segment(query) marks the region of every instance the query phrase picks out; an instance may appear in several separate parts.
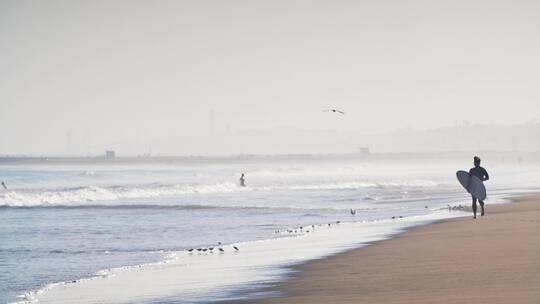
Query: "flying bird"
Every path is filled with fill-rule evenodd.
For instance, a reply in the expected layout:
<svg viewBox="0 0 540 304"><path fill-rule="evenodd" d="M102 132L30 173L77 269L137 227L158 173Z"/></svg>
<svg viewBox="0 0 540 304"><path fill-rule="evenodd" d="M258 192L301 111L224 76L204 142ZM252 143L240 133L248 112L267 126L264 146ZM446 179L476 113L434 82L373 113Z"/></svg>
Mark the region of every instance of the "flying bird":
<svg viewBox="0 0 540 304"><path fill-rule="evenodd" d="M232 247L237 251L239 251L239 248L235 246Z"/></svg>
<svg viewBox="0 0 540 304"><path fill-rule="evenodd" d="M337 109L325 109L327 110L323 110L323 112L332 112L341 114L345 114L346 113L342 111Z"/></svg>

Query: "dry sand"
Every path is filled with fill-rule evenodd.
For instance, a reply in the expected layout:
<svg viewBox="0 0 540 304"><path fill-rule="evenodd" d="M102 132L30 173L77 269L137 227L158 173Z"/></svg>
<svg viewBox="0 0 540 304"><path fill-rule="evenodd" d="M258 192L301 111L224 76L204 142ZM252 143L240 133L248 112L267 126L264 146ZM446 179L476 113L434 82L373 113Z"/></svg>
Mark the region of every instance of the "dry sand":
<svg viewBox="0 0 540 304"><path fill-rule="evenodd" d="M284 296L260 301L258 303L448 303L540 303L540 195L518 199L512 204L492 206L487 205L487 215L476 220L471 217L454 219L415 228L391 240L381 241L369 246L327 258L310 262L297 267L298 272L288 281L274 288Z"/></svg>

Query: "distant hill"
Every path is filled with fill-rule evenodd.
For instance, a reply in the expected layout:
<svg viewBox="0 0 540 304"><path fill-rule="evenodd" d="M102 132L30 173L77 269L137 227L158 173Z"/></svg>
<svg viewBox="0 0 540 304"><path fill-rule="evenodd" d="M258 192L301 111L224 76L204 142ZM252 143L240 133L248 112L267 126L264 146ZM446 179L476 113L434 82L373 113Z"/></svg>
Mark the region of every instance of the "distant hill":
<svg viewBox="0 0 540 304"><path fill-rule="evenodd" d="M365 134L358 132L316 131L284 128L278 129L250 131L242 132L221 141L226 145L230 145L231 151L236 147L247 153L343 153L357 151L362 147L366 147L375 152L433 152L456 151L527 151L531 152L540 151L540 124L508 125L468 125L422 130L401 130L387 133L375 134Z"/></svg>
<svg viewBox="0 0 540 304"><path fill-rule="evenodd" d="M398 131L384 134L363 136L359 135L358 140L364 140L373 150L382 151L419 152L454 151L540 151L540 124L525 124L521 125L466 125L417 131L409 130Z"/></svg>
<svg viewBox="0 0 540 304"><path fill-rule="evenodd" d="M517 125L466 125L420 130L406 129L377 134L369 134L356 131L316 130L308 130L286 127L269 129L247 130L232 133L203 136L180 137L156 139L146 139L138 141L122 141L103 144L95 144L87 148L83 146L75 147L71 153L66 153L59 147L58 152L53 151L37 153L33 151L18 151L18 153L33 156L88 156L92 157L103 154L105 150L112 149L116 150L120 156L149 156L206 155L210 156L225 155L254 154L263 155L292 154L354 153L368 150L374 153L390 153L409 152L413 153L456 152L505 151L540 152L540 123L528 123Z"/></svg>
<svg viewBox="0 0 540 304"><path fill-rule="evenodd" d="M400 130L392 132L377 134L368 134L353 131L343 132L332 130L306 130L294 128L279 128L259 130L247 130L225 135L219 135L200 137L182 137L164 141L156 141L152 143L153 151L160 151L164 154L174 155L199 154L207 155L218 154L276 154L299 153L309 154L328 153L345 153L358 152L363 147L368 147L371 152L386 153L409 152L423 153L428 152L491 151L511 151L534 152L540 151L540 124L535 123L516 125L466 125L420 130Z"/></svg>

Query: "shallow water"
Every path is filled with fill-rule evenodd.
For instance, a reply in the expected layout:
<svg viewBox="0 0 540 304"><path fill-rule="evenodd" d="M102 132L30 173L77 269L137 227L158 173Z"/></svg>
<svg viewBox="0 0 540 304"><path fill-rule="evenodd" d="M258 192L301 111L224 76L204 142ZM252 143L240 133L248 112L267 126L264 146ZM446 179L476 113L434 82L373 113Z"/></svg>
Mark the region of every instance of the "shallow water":
<svg viewBox="0 0 540 304"><path fill-rule="evenodd" d="M92 295L101 284L122 287L141 278L153 278L158 283L136 293L130 302L158 301L172 299L194 302L230 297L237 291L255 287L262 283L279 279L283 272L280 266L330 254L394 234L407 227L458 214L447 211L447 205L469 204L467 197L454 179L455 165L421 166L409 163L350 162L346 163L280 162L255 161L241 164L226 161L209 165L128 165L2 166L0 180L5 180L10 190L0 192L0 266L0 303L22 300L20 295L58 303L68 301L70 292L81 296L87 290L87 303L95 301ZM507 176L489 185L490 194L505 193L518 186L522 189L532 188L538 181L536 171L523 173L517 168L498 168L495 172ZM220 241L227 254L188 254L184 249L217 246ZM172 270L179 265L192 265L197 272L215 272L212 276L195 276ZM128 298L126 293L111 293L105 295L101 302L117 303ZM37 294L31 293L52 283L78 281ZM238 187L239 168L246 173L247 187ZM184 288L170 287L170 278L183 281ZM137 269L137 276L132 268L112 268L158 262ZM80 282L80 278L90 278L105 273L109 278ZM312 226L322 228L308 233L298 228ZM240 255L229 246L234 243L242 247ZM231 269L243 275L229 276ZM349 209L357 210L356 215L351 215Z"/></svg>

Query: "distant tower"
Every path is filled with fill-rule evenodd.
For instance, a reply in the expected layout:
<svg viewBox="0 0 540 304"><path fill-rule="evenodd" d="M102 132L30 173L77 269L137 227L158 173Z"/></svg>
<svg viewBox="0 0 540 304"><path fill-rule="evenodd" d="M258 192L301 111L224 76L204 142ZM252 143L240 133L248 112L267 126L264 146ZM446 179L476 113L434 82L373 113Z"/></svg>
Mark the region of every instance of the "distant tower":
<svg viewBox="0 0 540 304"><path fill-rule="evenodd" d="M68 131L66 134L66 153L69 154L71 153L72 140L71 137L71 131Z"/></svg>
<svg viewBox="0 0 540 304"><path fill-rule="evenodd" d="M214 135L215 125L215 114L213 108L211 111L210 109L209 126L210 130L210 135Z"/></svg>

